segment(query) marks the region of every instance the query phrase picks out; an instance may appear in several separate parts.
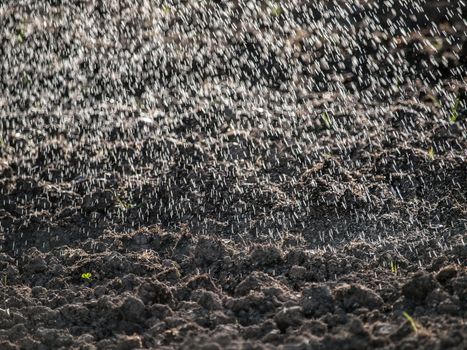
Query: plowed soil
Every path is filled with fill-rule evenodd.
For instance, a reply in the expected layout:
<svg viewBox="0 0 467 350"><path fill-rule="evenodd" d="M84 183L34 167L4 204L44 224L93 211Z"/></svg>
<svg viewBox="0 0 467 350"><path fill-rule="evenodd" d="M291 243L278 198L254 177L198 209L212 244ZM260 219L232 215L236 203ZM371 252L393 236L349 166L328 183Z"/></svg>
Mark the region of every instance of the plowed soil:
<svg viewBox="0 0 467 350"><path fill-rule="evenodd" d="M5 1L0 2L0 349L378 349L467 349L467 69L466 5L461 1L220 1Z"/></svg>

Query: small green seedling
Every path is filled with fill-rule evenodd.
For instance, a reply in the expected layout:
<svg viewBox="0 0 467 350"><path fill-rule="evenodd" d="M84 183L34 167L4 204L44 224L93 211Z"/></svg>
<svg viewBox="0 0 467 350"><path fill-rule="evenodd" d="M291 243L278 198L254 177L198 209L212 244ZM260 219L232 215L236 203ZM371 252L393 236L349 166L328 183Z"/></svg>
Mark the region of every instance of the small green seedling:
<svg viewBox="0 0 467 350"><path fill-rule="evenodd" d="M272 16L277 17L279 17L282 13L282 7L281 9L280 5L276 5L272 10Z"/></svg>
<svg viewBox="0 0 467 350"><path fill-rule="evenodd" d="M433 147L431 146L429 150L428 149L428 154L431 159L434 160L435 156L435 151Z"/></svg>
<svg viewBox="0 0 467 350"><path fill-rule="evenodd" d="M135 205L131 203L125 201L120 198L114 190L114 197L120 207L120 208L125 210L133 208Z"/></svg>
<svg viewBox="0 0 467 350"><path fill-rule="evenodd" d="M87 273L82 273L81 275L81 279L85 280L86 281L91 281L92 275L90 272L85 272Z"/></svg>
<svg viewBox="0 0 467 350"><path fill-rule="evenodd" d="M17 38L19 43L23 43L24 41L25 36L23 32L24 31L19 31L17 35Z"/></svg>
<svg viewBox="0 0 467 350"><path fill-rule="evenodd" d="M449 119L451 123L455 123L458 119L459 115L460 99L458 98L456 98L456 100L454 104L451 108L450 113L450 117Z"/></svg>
<svg viewBox="0 0 467 350"><path fill-rule="evenodd" d="M327 112L325 112L322 114L322 118L324 122L325 123L327 128L331 128L333 123L332 120Z"/></svg>
<svg viewBox="0 0 467 350"><path fill-rule="evenodd" d="M391 261L390 264L391 268L391 272L394 274L397 274L398 272L398 267L397 263L396 263L393 261Z"/></svg>
<svg viewBox="0 0 467 350"><path fill-rule="evenodd" d="M7 280L8 278L6 274L3 276L2 282L3 286L5 286L6 288L7 284Z"/></svg>
<svg viewBox="0 0 467 350"><path fill-rule="evenodd" d="M415 320L405 311L402 313L403 315L409 323L414 333L417 333L418 330L417 327Z"/></svg>
<svg viewBox="0 0 467 350"><path fill-rule="evenodd" d="M165 14L169 14L171 11L170 5L169 7L166 3L165 5L162 6L162 10Z"/></svg>

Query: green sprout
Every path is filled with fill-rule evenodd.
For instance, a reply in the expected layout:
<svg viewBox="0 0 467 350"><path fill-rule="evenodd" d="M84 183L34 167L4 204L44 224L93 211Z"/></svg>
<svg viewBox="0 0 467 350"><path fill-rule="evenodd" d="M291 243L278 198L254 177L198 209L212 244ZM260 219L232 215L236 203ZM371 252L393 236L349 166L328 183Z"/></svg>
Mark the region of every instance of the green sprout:
<svg viewBox="0 0 467 350"><path fill-rule="evenodd" d="M7 280L8 278L6 274L4 274L2 281L3 286L5 286L6 288L7 284Z"/></svg>
<svg viewBox="0 0 467 350"><path fill-rule="evenodd" d="M282 8L279 2L280 1L276 1L276 3L272 9L271 11L271 15L273 15L275 17L279 17L282 13Z"/></svg>
<svg viewBox="0 0 467 350"><path fill-rule="evenodd" d="M117 202L121 209L125 209L125 210L133 208L135 205L131 203L129 203L123 200L119 197L115 191L114 190L114 195L115 199Z"/></svg>
<svg viewBox="0 0 467 350"><path fill-rule="evenodd" d="M393 261L391 261L390 264L391 268L391 272L394 274L397 274L398 272L398 267L397 263L396 263Z"/></svg>
<svg viewBox="0 0 467 350"><path fill-rule="evenodd" d="M19 43L23 43L24 41L25 36L22 30L20 30L17 35L17 38Z"/></svg>
<svg viewBox="0 0 467 350"><path fill-rule="evenodd" d="M169 14L171 11L170 5L169 7L167 4L165 4L162 6L162 10L165 14Z"/></svg>
<svg viewBox="0 0 467 350"><path fill-rule="evenodd" d="M282 13L282 9L280 5L277 5L273 7L272 11L272 15L275 17L279 17Z"/></svg>
<svg viewBox="0 0 467 350"><path fill-rule="evenodd" d="M435 156L435 151L433 147L431 146L429 150L428 149L428 154L431 159L434 160Z"/></svg>
<svg viewBox="0 0 467 350"><path fill-rule="evenodd" d="M405 311L402 313L403 315L409 323L414 333L417 333L418 330L417 327L415 320Z"/></svg>
<svg viewBox="0 0 467 350"><path fill-rule="evenodd" d="M89 272L85 272L87 273L82 273L81 276L82 279L86 281L90 281L92 277L92 274Z"/></svg>
<svg viewBox="0 0 467 350"><path fill-rule="evenodd" d="M455 102L451 108L450 111L450 117L449 119L451 123L455 123L458 119L459 115L460 99L458 98L456 98Z"/></svg>
<svg viewBox="0 0 467 350"><path fill-rule="evenodd" d="M440 38L431 38L431 40L429 40L429 44L437 51L441 50L443 46L443 40Z"/></svg>
<svg viewBox="0 0 467 350"><path fill-rule="evenodd" d="M322 114L322 118L327 127L327 128L331 128L333 123L332 119L331 118L327 112L326 111Z"/></svg>

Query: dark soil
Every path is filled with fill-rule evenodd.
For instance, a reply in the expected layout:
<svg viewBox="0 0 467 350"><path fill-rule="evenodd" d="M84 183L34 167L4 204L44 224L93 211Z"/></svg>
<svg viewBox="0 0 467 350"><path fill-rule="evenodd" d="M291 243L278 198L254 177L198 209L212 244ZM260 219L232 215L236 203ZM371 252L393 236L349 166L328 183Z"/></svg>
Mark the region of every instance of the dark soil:
<svg viewBox="0 0 467 350"><path fill-rule="evenodd" d="M465 1L323 1L187 1L7 0L0 2L0 238L1 242L0 349L344 349L467 349L467 36Z"/></svg>

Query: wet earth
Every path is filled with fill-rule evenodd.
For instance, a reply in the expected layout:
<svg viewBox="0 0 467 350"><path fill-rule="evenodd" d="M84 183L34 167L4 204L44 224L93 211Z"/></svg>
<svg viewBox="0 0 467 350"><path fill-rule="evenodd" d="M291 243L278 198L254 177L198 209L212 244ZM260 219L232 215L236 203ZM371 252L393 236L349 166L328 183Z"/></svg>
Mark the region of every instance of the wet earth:
<svg viewBox="0 0 467 350"><path fill-rule="evenodd" d="M229 1L5 0L0 3L0 349L320 349L467 349L467 21L466 1L343 0Z"/></svg>

